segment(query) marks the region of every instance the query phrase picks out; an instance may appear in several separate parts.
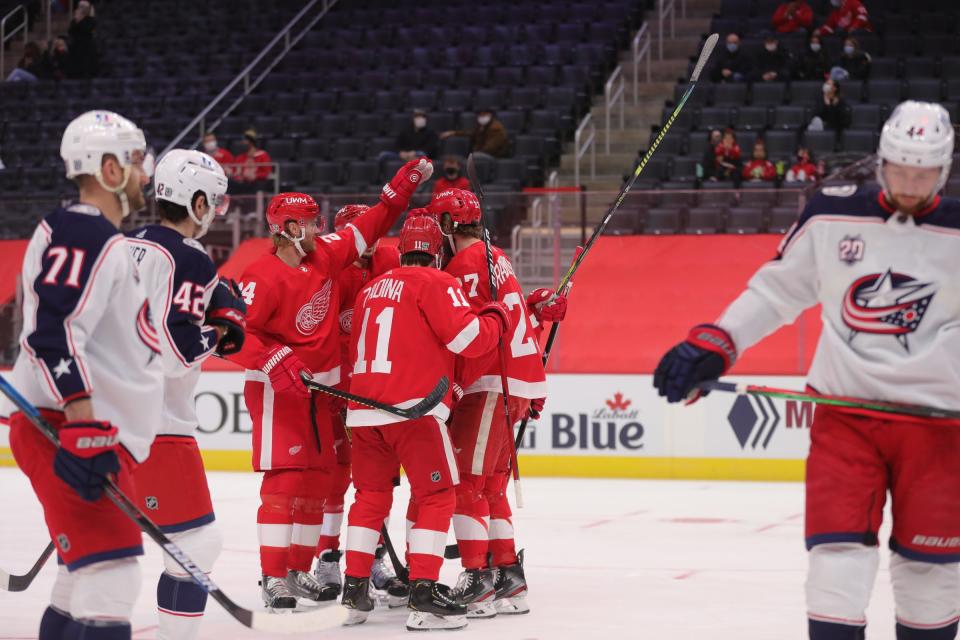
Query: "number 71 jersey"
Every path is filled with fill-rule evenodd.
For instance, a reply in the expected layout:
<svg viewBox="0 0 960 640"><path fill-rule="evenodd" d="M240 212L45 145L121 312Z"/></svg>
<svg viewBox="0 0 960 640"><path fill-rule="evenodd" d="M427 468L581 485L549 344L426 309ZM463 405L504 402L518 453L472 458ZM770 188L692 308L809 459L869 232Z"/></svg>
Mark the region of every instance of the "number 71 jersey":
<svg viewBox="0 0 960 640"><path fill-rule="evenodd" d="M494 276L497 282L499 300L506 304L512 316L513 331L504 336L507 359L507 375L510 395L530 399L544 398L547 394L546 378L542 361L542 353L537 337L535 318L528 311L522 289L514 273L513 267L506 255L498 247L492 247L494 262ZM444 270L460 282L473 310L477 311L491 299L487 261L484 242L476 242L455 255ZM500 359L494 355L480 373L479 378L469 373L460 382L466 384L464 393L501 392ZM469 363L461 369L468 372L474 369Z"/></svg>

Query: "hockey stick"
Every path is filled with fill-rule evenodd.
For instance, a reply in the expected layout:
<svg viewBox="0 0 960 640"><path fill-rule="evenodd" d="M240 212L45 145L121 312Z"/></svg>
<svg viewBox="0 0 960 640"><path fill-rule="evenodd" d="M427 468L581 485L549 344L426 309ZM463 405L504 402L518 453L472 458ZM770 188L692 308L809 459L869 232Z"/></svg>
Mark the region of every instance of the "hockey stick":
<svg viewBox="0 0 960 640"><path fill-rule="evenodd" d="M30 585L38 574L55 549L54 545L51 541L32 567L27 573L20 575L12 575L0 569L0 588L7 591L14 592L18 592L26 590Z"/></svg>
<svg viewBox="0 0 960 640"><path fill-rule="evenodd" d="M789 399L812 402L826 405L927 418L960 419L960 411L911 404L863 399L810 392L798 391L738 383L715 381L705 381L696 385L700 390L729 392L741 395L749 395Z"/></svg>
<svg viewBox="0 0 960 640"><path fill-rule="evenodd" d="M558 285L558 291L562 290L572 278L589 251L602 233L642 172L660 144L696 87L698 80L718 41L720 35L715 33L707 37L686 89L676 106L634 171L633 175L624 186L613 204L584 246L583 251L575 260Z"/></svg>
<svg viewBox="0 0 960 640"><path fill-rule="evenodd" d="M409 585L409 569L400 560L387 530L386 523L381 527L381 534L383 537L384 545L391 560L391 563L398 578Z"/></svg>
<svg viewBox="0 0 960 640"><path fill-rule="evenodd" d="M383 403L315 382L306 371L301 371L301 379L303 383L309 390L323 393L392 414L407 420L417 419L430 413L443 399L449 388L449 380L446 376L442 376L433 390L424 398L415 404L406 408Z"/></svg>
<svg viewBox="0 0 960 640"><path fill-rule="evenodd" d="M514 483L516 503L518 508L523 508L523 498L520 479L517 451L514 441L513 423L510 417L509 410L510 395L507 377L506 356L504 341L501 334L498 343L503 409L505 420L505 427L510 447L512 472ZM481 227L486 257L491 300L498 301L498 289L494 271L493 256L489 230L483 212L483 192L477 175L473 153L467 157L467 174L472 190L476 195L481 206Z"/></svg>
<svg viewBox="0 0 960 640"><path fill-rule="evenodd" d="M223 607L235 619L248 628L267 633L282 633L313 632L331 629L342 625L347 618L347 611L341 607L333 607L313 612L290 615L256 612L242 607L225 595L211 579L137 507L135 503L120 490L112 478L108 478L105 495L126 515L136 522L142 531L158 544L198 585ZM0 374L0 389L55 447L59 447L59 441L55 429L46 421L35 407L21 395L4 377Z"/></svg>

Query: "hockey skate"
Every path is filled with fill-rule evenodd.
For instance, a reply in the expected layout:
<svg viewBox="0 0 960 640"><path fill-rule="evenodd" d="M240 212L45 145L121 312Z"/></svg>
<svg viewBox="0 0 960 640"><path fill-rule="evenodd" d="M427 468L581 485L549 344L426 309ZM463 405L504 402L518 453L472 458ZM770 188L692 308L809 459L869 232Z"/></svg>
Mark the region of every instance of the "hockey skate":
<svg viewBox="0 0 960 640"><path fill-rule="evenodd" d="M497 610L495 603L494 570L488 569L471 569L461 572L453 592L458 601L467 606L467 619L478 619L491 618L497 616Z"/></svg>
<svg viewBox="0 0 960 640"><path fill-rule="evenodd" d="M457 601L450 587L431 580L421 579L413 581L410 587L410 596L408 606L411 610L406 623L407 629L411 631L450 630L458 630L466 627L468 623L466 616L467 611L466 606Z"/></svg>
<svg viewBox="0 0 960 640"><path fill-rule="evenodd" d="M342 590L342 581L339 561L342 554L340 550L329 550L323 552L319 558L313 573L318 583L328 590L333 590L334 594L332 599L338 597Z"/></svg>
<svg viewBox="0 0 960 640"><path fill-rule="evenodd" d="M271 576L262 576L260 583L262 590L262 596L265 608L275 611L293 611L296 607L296 598L290 590L285 579Z"/></svg>
<svg viewBox="0 0 960 640"><path fill-rule="evenodd" d="M287 585L291 593L296 597L300 599L305 600L307 604L313 604L324 601L335 600L339 594L339 589L335 590L320 583L311 573L303 571L290 570L286 578Z"/></svg>
<svg viewBox="0 0 960 640"><path fill-rule="evenodd" d="M515 564L497 567L495 584L496 594L495 604L498 613L508 615L529 614L530 608L526 601L526 596L528 591L523 569L523 550L518 555L518 562Z"/></svg>
<svg viewBox="0 0 960 640"><path fill-rule="evenodd" d="M346 576L341 604L349 610L346 625L355 625L364 623L374 607L374 603L370 596L370 579Z"/></svg>
<svg viewBox="0 0 960 640"><path fill-rule="evenodd" d="M370 583L371 595L378 604L392 608L404 607L409 599L409 586L398 578L391 565L385 561L385 549L381 546L376 550L374 563L371 567L371 576Z"/></svg>

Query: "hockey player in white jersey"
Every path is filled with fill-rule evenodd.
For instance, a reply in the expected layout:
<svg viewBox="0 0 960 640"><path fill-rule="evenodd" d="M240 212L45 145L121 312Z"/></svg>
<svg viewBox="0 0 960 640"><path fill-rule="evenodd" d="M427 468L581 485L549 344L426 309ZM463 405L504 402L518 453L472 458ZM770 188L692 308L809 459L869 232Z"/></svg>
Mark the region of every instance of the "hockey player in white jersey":
<svg viewBox="0 0 960 640"><path fill-rule="evenodd" d="M128 243L148 296L161 350L164 374L163 422L146 461L133 473L140 508L208 574L221 550L222 536L216 525L201 455L193 435L198 424L194 396L202 362L212 354L228 355L240 349L244 336L246 307L227 282L219 280L213 262L197 239L203 236L216 215L226 210L227 179L221 166L211 157L196 150L172 150L159 159L154 180L156 199L161 222L128 232ZM159 617L158 640L192 640L197 637L208 594L175 562L164 554L165 569L156 588Z"/></svg>
<svg viewBox="0 0 960 640"><path fill-rule="evenodd" d="M757 271L743 292L713 324L700 325L661 359L653 383L670 403L696 398L695 384L723 375L739 354L816 303L822 304L823 329L807 382L816 392L960 410L960 201L939 196L950 170L955 137L948 113L941 105L908 101L898 106L882 129L876 174L881 188L829 187L814 197L783 241L775 258ZM887 493L891 495L893 523L890 570L896 606L897 640L946 640L956 637L960 591L960 425L954 421L918 418L820 406L815 411L806 470L805 536L810 558L806 586L809 637L813 640L841 640L865 638L865 612L878 569L878 534Z"/></svg>
<svg viewBox="0 0 960 640"><path fill-rule="evenodd" d="M159 425L162 407L162 372L160 368L158 337L150 322L147 299L119 226L128 213L143 206L145 140L142 131L125 118L108 111L90 111L68 124L60 146L67 176L79 186L78 204L54 210L40 222L28 244L21 273L24 324L11 381L58 431L61 447L55 448L19 411L10 415L10 445L18 465L28 477L43 508L45 521L61 561L50 602L40 622L39 639L128 640L131 636L130 616L142 582L136 557L143 554L140 528L103 495L107 475L112 474L121 489L132 496L131 468L145 459Z"/></svg>

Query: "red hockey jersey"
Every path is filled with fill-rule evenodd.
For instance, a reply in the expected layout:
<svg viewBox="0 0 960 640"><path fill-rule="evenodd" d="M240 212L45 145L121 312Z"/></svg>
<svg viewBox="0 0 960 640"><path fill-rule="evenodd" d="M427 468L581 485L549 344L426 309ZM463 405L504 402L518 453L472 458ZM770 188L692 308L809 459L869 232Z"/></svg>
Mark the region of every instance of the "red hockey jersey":
<svg viewBox="0 0 960 640"><path fill-rule="evenodd" d="M312 372L316 381L326 385L336 385L341 379L340 362L341 358L338 307L341 296L338 280L341 273L366 250L369 242L374 242L390 228L399 215L399 211L391 211L380 202L339 232L318 236L315 250L307 255L299 266L292 268L271 252L252 262L245 271L239 283L244 300L248 306L246 336L243 350L231 358L249 370L262 367L267 352L277 344L288 345Z"/></svg>
<svg viewBox="0 0 960 640"><path fill-rule="evenodd" d="M353 314L354 322L351 345L352 374L351 393L403 408L416 404L433 390L442 375L453 381L456 355L466 358L478 357L495 350L500 333L497 319L487 315L477 317L456 279L443 272L429 267L404 266L396 268L373 280L358 295ZM403 418L350 402L346 424L351 427L373 426L401 422ZM443 401L430 413L442 421L449 417L452 393L448 391Z"/></svg>
<svg viewBox="0 0 960 640"><path fill-rule="evenodd" d="M499 300L506 304L514 317L515 328L510 335L505 335L509 390L511 395L529 399L544 398L547 394L546 378L542 362L542 352L537 338L536 321L528 311L522 289L516 277L511 262L498 247L493 247L494 261L494 275L497 281ZM472 308L476 311L491 299L484 242L477 242L453 256L445 270L462 284ZM499 357L493 356L475 381L470 380L476 376L468 374L462 376L460 381L467 385L464 389L465 394L491 391L501 392L500 364ZM469 365L462 370L471 370Z"/></svg>

